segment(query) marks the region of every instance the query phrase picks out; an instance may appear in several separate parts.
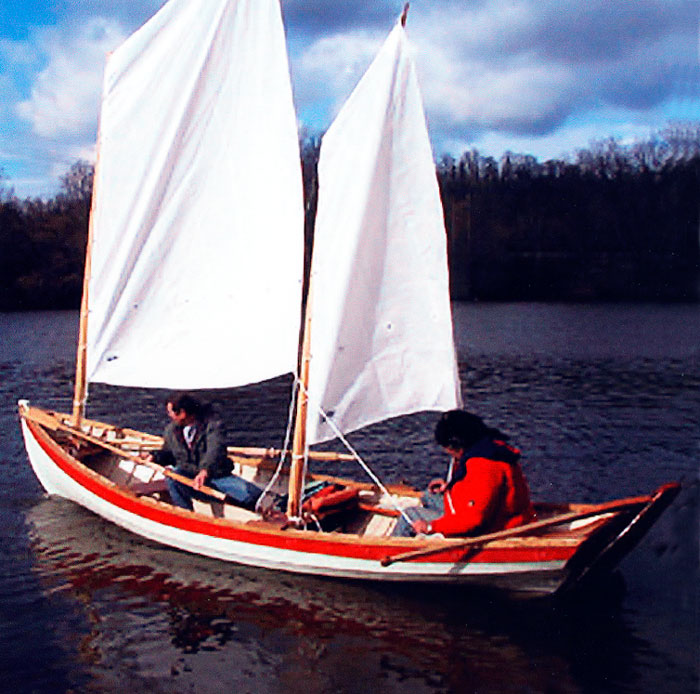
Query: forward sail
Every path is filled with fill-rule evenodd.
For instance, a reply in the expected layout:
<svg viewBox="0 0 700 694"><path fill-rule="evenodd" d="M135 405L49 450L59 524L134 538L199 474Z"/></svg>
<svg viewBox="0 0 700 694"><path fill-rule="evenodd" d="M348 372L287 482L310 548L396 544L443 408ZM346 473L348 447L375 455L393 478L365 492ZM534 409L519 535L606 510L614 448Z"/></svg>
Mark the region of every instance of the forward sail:
<svg viewBox="0 0 700 694"><path fill-rule="evenodd" d="M93 218L92 268L88 294L87 380L146 387L205 388L236 386L293 371L296 367L303 267L303 200L298 138L279 0L172 0L109 57L105 76Z"/></svg>
<svg viewBox="0 0 700 694"><path fill-rule="evenodd" d="M373 62L323 138L319 166L319 199L313 254L307 436L308 444L334 437L334 431L318 413L321 408L344 433L393 416L425 410L451 409L460 403L460 388L455 355L449 293L445 227L433 159L417 80L404 29L398 22Z"/></svg>

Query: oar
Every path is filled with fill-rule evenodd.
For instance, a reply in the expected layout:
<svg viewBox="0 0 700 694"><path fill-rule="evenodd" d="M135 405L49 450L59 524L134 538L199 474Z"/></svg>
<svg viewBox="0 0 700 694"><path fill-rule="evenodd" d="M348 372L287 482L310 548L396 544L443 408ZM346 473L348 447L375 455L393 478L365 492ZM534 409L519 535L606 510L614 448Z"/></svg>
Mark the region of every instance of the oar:
<svg viewBox="0 0 700 694"><path fill-rule="evenodd" d="M85 433L82 430L76 429L63 423L57 419L45 417L36 417L36 411L32 411L32 418L37 421L42 420L48 427L65 431L88 442L92 443L118 455L123 458L139 464L144 465L161 473L165 476L169 477L185 485L196 489L193 480L177 473L152 461L148 461L133 455L127 453L117 446L108 443L98 438ZM226 500L226 494L207 486L201 486L198 491L222 501Z"/></svg>
<svg viewBox="0 0 700 694"><path fill-rule="evenodd" d="M417 558L452 550L456 550L493 541L512 537L573 521L620 510L633 506L647 503L651 497L645 496L599 504L584 511L571 512L512 528L469 538L460 542L435 544L430 547L384 557L381 561L381 565L385 567L400 561L407 561Z"/></svg>

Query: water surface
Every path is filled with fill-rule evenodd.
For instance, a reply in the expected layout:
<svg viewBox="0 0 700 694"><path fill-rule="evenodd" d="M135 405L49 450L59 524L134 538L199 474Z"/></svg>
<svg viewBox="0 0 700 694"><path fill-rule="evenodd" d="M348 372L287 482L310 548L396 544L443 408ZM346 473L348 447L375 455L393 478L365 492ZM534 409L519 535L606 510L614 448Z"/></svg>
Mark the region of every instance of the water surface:
<svg viewBox="0 0 700 694"><path fill-rule="evenodd" d="M684 694L698 690L698 462L700 450L700 310L695 306L575 306L540 304L456 304L456 336L466 405L508 433L525 454L524 467L536 499L596 501L649 492L668 480L682 480L684 491L617 573L594 593L569 601L515 603L457 590L401 589L291 576L219 563L144 542L64 500L45 498L27 463L17 424L16 400L23 396L42 406L70 410L77 317L74 313L0 314L0 563L0 670L7 692L64 692L321 692L628 693L664 692ZM396 419L350 437L384 480L423 484L445 463L431 440L433 413ZM283 378L234 391L209 393L228 420L233 442L278 446L284 435L289 379ZM163 425L161 392L92 386L89 415L158 432Z"/></svg>

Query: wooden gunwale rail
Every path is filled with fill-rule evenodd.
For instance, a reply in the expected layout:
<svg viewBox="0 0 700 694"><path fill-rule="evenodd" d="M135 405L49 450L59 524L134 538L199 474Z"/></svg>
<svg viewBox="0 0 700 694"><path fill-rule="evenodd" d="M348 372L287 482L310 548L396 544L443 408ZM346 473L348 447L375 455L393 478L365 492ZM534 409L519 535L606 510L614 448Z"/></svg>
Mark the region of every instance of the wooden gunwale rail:
<svg viewBox="0 0 700 694"><path fill-rule="evenodd" d="M588 506L587 510L579 510L566 513L512 528L469 538L459 541L432 540L432 546L412 551L385 557L381 562L383 566L389 566L395 562L412 560L451 550L466 548L508 538L514 538L518 536L551 528L566 523L602 515L609 514L645 505L654 499L648 495Z"/></svg>
<svg viewBox="0 0 700 694"><path fill-rule="evenodd" d="M110 441L87 433L81 429L65 423L51 413L46 413L32 407L25 415L28 419L53 430L60 430L85 441L91 443L134 463L148 467L160 473L189 487L196 488L193 481L189 478L179 474L154 462L143 459L126 451L122 447L114 445L115 440ZM207 495L222 501L226 500L226 495L218 490L203 485L197 489Z"/></svg>
<svg viewBox="0 0 700 694"><path fill-rule="evenodd" d="M126 447L134 447L144 450L149 450L162 446L163 440L162 436L139 431L128 428L117 427L100 421L83 418L81 422L81 427L75 427L70 422L71 416L66 414L37 408L30 406L25 412L25 416L51 427L47 417L71 428L72 433L86 429L91 430L95 428L104 430L102 435L114 432L113 442L118 442ZM270 459L279 458L284 452L280 449L274 448L234 446L227 446L228 455L254 458L249 461L240 461L250 465L256 465L255 458L263 458ZM355 460L354 456L345 453L318 451L310 451L309 455L310 459L322 462L351 462Z"/></svg>
<svg viewBox="0 0 700 694"><path fill-rule="evenodd" d="M59 430L102 448L122 458L148 467L188 486L194 487L192 480L153 462L147 461L129 451L148 451L161 447L163 439L159 436L125 428L119 428L94 420L82 419L80 428L71 424L69 415L29 406L23 409L23 416L51 430ZM229 455L235 459L233 452L247 456L261 456L264 460L237 460L240 464L257 467L265 462L264 454L269 457L278 456L283 452L276 449L228 446ZM312 474L312 479L325 480L351 485L363 490L376 490L375 484L361 483L321 474ZM354 460L353 456L331 452L316 452L311 456L316 460L328 462ZM397 484L387 487L393 493L415 496L419 493L404 485ZM209 487L201 487L199 490L221 501L225 500L225 494ZM377 513L384 514L385 510L381 507L375 507ZM91 433L94 429L101 430L101 434L95 436ZM368 503L364 510L371 510ZM109 434L114 434L110 439Z"/></svg>

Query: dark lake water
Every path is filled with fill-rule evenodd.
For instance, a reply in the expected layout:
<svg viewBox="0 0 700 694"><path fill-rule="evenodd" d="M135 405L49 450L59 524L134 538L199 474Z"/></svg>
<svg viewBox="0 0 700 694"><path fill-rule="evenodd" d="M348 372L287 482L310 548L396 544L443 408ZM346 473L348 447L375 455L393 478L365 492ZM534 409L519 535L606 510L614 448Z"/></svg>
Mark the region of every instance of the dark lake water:
<svg viewBox="0 0 700 694"><path fill-rule="evenodd" d="M422 693L460 692L477 694L697 692L700 647L698 609L698 462L700 458L700 306L637 305L459 304L454 310L465 405L508 433L524 453L524 467L535 499L591 502L650 492L665 481L683 481L683 492L614 576L593 592L572 600L516 603L462 591L390 588L291 576L229 565L155 546L107 524L70 503L45 497L27 462L18 427L16 400L24 397L41 406L70 410L77 317L74 313L0 314L0 680L6 692L149 692ZM350 437L384 480L423 483L445 465L430 439L435 414L399 418ZM281 444L290 382L285 378L231 392L209 392L230 424L232 443ZM163 427L162 393L92 386L89 415L158 432Z"/></svg>

